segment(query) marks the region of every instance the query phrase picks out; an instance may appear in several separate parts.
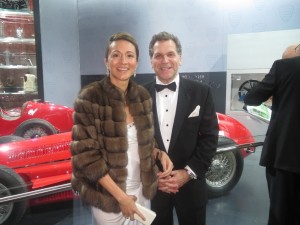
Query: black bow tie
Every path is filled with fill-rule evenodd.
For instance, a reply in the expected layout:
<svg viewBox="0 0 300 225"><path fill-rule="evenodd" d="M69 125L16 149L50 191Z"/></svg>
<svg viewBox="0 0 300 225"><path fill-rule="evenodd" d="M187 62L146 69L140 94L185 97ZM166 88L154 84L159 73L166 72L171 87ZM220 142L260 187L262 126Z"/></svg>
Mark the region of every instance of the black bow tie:
<svg viewBox="0 0 300 225"><path fill-rule="evenodd" d="M176 91L176 84L177 83L173 82L167 85L156 84L155 87L157 92L159 92L166 88L170 89L168 90Z"/></svg>

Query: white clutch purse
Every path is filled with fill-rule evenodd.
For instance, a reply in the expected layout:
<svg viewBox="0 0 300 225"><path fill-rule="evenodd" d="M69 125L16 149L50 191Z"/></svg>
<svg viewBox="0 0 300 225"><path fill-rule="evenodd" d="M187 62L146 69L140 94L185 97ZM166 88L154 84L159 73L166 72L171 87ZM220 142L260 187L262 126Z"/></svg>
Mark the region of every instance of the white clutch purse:
<svg viewBox="0 0 300 225"><path fill-rule="evenodd" d="M155 212L151 210L146 207L143 206L138 203L135 203L139 211L142 213L146 220L145 221L140 217L136 214L134 214L134 219L144 224L145 225L151 225L151 224L155 218L156 217L156 213ZM123 225L127 225L130 221L129 217L128 219L126 219Z"/></svg>
<svg viewBox="0 0 300 225"><path fill-rule="evenodd" d="M134 218L139 221L145 225L150 225L152 223L156 216L156 213L148 208L140 205L141 204L136 203L136 205L139 210L144 216L146 219L145 221L136 214L134 214Z"/></svg>

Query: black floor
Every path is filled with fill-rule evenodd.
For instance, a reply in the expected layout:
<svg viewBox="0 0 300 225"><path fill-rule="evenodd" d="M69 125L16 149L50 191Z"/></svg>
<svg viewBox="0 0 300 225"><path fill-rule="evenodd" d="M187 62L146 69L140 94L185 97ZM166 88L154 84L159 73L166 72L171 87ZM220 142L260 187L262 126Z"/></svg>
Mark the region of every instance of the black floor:
<svg viewBox="0 0 300 225"><path fill-rule="evenodd" d="M258 165L261 149L259 148L256 153L254 153L246 158L244 164L244 170L241 178L238 184L231 192L231 193L225 196L209 200L207 211L207 225L263 225L267 224L268 209L269 203L268 198L266 180L265 182L264 168ZM28 212L19 225L90 225L91 223L91 217L88 208L82 206L79 201L50 205L43 207L33 208ZM175 225L178 225L177 220Z"/></svg>

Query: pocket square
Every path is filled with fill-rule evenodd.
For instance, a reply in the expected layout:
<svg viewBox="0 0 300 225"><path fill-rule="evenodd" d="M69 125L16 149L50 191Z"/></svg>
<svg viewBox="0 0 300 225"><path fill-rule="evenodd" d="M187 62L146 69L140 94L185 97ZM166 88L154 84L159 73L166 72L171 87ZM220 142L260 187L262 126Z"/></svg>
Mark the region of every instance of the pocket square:
<svg viewBox="0 0 300 225"><path fill-rule="evenodd" d="M200 105L196 106L196 107L191 114L190 114L188 118L199 116L200 109Z"/></svg>

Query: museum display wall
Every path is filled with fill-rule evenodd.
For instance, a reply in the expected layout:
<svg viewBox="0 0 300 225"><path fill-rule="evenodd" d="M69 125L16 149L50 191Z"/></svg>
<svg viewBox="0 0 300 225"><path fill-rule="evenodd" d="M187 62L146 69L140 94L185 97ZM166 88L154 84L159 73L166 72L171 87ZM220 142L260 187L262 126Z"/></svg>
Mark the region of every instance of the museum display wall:
<svg viewBox="0 0 300 225"><path fill-rule="evenodd" d="M260 0L229 1L211 0L190 0L188 4L180 0L164 1L132 0L116 0L112 1L94 0L36 0L28 2L27 10L0 8L0 77L1 83L0 87L1 107L10 108L19 105L28 99L42 97L46 101L72 107L74 100L82 86L105 75L106 69L103 60L108 36L119 31L128 31L137 38L140 48L140 58L136 80L141 84L154 77L148 54L148 45L152 35L164 30L171 32L179 37L183 46L183 62L179 72L181 76L208 84L212 88L217 111L226 113L242 121L244 126L252 131L253 137L263 135L264 130L257 131L251 117L240 118L242 107L242 87L250 80L260 80L268 70L271 62L280 57L280 53L288 42L280 36L269 35L273 32L289 33L299 32L300 26L300 4L295 0L279 0L275 2ZM218 162L229 163L233 171L230 175L241 173L241 179L230 193L218 198L210 199L208 211L208 224L227 224L260 225L265 224L268 199L262 171L258 164L259 151L253 154L239 155L239 160L231 153L217 159L218 165L224 166ZM69 144L71 140L70 132L47 137L44 141L33 141L29 144L11 144L15 150L5 158L7 166L18 166L18 172L24 175L26 171L33 176L30 188L41 188L54 183L41 182L40 177L47 178L41 171L51 175L48 171L60 172L55 184L68 184L71 173L70 169ZM33 210L25 212L20 225L24 225L42 219L49 224L58 224L64 220L68 224L89 224L91 218L88 210L74 198L69 186L64 186L69 192L65 195L58 193L56 197L32 200L50 206L40 215ZM61 208L50 205L60 199L72 199L72 207ZM32 159L30 167L42 166L42 170L36 168L34 175L28 165L29 160L23 157L33 157L37 162ZM258 55L266 59L266 63L261 67ZM27 21L16 25L15 19ZM268 43L268 48L264 50L263 40ZM297 37L288 40L297 43ZM56 170L58 163L63 169ZM37 33L33 26L40 28ZM226 128L219 133L226 133ZM252 37L263 36L263 39ZM8 188L5 193L11 194ZM39 43L40 51L36 51ZM230 119L223 117L225 122ZM5 24L15 24L10 27ZM40 40L35 40L38 34ZM262 124L263 129L268 125ZM22 150L29 150L26 154ZM251 182L250 177L256 180Z"/></svg>
<svg viewBox="0 0 300 225"><path fill-rule="evenodd" d="M155 1L130 1L118 0L111 2L106 1L84 0L75 1L67 0L62 2L57 0L50 1L40 0L40 7L41 16L40 21L43 58L44 88L45 99L51 101L59 101L58 103L72 106L74 98L81 86L81 75L92 75L105 74L105 67L103 63L104 49L107 38L113 33L121 30L129 32L136 36L140 46L141 55L137 74L145 74L152 73L147 48L150 39L153 34L163 30L172 32L179 36L183 45L183 62L180 72L196 73L223 72L227 73L227 47L228 35L235 34L257 33L262 32L284 30L299 29L299 5L295 0L270 2L261 0L248 1L221 1L193 0L186 4L179 0L171 1L165 1L159 4ZM64 86L64 80L72 80L72 85ZM239 61L243 59L235 59Z"/></svg>
<svg viewBox="0 0 300 225"><path fill-rule="evenodd" d="M35 28L34 27L33 2L31 1L2 1L0 5L0 101L0 107L4 109L8 109L21 106L25 101L38 98L36 59Z"/></svg>

